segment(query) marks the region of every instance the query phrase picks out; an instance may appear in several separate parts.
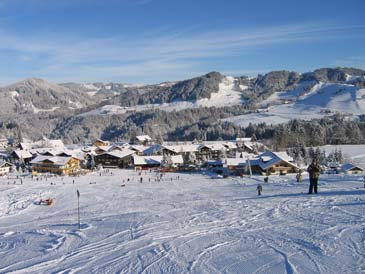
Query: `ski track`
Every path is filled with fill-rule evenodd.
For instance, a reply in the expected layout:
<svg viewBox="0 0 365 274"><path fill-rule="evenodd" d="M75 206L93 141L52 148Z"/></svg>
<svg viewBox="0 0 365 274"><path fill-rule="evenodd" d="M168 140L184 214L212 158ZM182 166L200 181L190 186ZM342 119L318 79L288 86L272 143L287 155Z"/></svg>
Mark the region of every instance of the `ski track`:
<svg viewBox="0 0 365 274"><path fill-rule="evenodd" d="M293 176L272 176L269 184L264 184L263 196L257 198L255 188L262 177L238 179L211 180L207 176L180 174L181 180L169 180L177 174L166 174L166 179L159 183L154 182L139 184L137 174L132 171L113 170L114 176L99 176L92 174L78 178L77 184L71 185L73 178L53 179L55 186L50 186L48 181L35 182L25 177L23 185L8 185L6 180L0 177L0 257L0 273L146 273L288 273L361 273L364 269L364 215L365 191L358 188L362 183L361 177L337 175L320 177L320 194L316 196L305 195L308 185L306 180L300 184L296 184ZM75 189L81 189L81 231L77 230ZM50 207L36 205L40 195L56 197L56 204ZM133 178L124 188L120 188L120 180L128 177ZM144 177L154 179L154 173L146 173ZM90 185L90 181L97 183Z"/></svg>

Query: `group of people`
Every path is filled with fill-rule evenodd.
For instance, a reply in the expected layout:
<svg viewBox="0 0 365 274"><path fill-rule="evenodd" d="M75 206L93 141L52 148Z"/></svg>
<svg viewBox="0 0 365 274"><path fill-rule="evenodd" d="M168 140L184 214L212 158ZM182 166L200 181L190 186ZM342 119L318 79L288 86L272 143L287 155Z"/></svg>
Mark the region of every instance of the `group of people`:
<svg viewBox="0 0 365 274"><path fill-rule="evenodd" d="M307 170L309 175L309 180L310 182L308 194L312 194L314 192L316 195L318 192L318 180L320 175L321 169L319 163L317 159L313 159L312 163L309 166ZM261 184L258 184L257 189L256 189L258 193L259 197L261 194L263 189ZM302 178L302 176L303 175L299 174L297 176L297 181L300 182ZM364 182L364 186L365 188L365 184ZM266 179L265 182L267 182Z"/></svg>

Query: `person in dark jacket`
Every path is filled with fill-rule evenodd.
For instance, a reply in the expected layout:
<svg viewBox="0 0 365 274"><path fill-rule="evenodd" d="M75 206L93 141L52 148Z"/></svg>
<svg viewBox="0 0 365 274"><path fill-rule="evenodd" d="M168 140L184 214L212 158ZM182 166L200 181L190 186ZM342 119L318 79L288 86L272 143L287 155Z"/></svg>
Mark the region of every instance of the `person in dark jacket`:
<svg viewBox="0 0 365 274"><path fill-rule="evenodd" d="M260 196L262 191L262 187L261 184L258 184L257 189L259 197Z"/></svg>
<svg viewBox="0 0 365 274"><path fill-rule="evenodd" d="M315 158L309 166L307 170L309 174L310 183L309 190L308 194L312 194L314 190L315 195L316 193L317 195L318 185L318 181L320 174L320 172L321 170L318 162Z"/></svg>

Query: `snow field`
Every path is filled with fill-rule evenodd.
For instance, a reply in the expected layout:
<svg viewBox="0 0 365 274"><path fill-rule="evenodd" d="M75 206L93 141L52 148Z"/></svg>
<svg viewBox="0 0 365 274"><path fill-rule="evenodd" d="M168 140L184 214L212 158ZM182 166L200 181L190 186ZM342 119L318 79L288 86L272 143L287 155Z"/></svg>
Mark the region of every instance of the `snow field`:
<svg viewBox="0 0 365 274"><path fill-rule="evenodd" d="M94 173L81 177L60 177L39 181L24 177L23 186L5 178L0 178L0 273L276 273L360 273L364 271L365 195L362 176L348 175L321 175L318 195L307 195L308 185L307 177L302 183L296 183L294 176L270 176L269 184L265 184L262 177L233 178L214 180L207 176L196 174L166 174L161 182L156 182L156 173L142 172L143 183L136 172L129 170L112 170L113 174L107 173ZM80 205L82 229L78 231L77 218L77 189L81 192ZM36 205L40 196L44 199L50 197L57 201L51 206ZM257 197L256 187L259 182L263 185L263 196Z"/></svg>

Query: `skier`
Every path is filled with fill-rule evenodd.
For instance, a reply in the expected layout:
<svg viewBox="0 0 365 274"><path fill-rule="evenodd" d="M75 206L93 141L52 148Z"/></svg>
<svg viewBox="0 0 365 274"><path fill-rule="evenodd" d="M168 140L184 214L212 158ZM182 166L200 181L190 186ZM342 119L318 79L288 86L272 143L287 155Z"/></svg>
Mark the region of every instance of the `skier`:
<svg viewBox="0 0 365 274"><path fill-rule="evenodd" d="M257 189L259 197L260 196L262 191L262 187L261 184L258 184Z"/></svg>
<svg viewBox="0 0 365 274"><path fill-rule="evenodd" d="M308 194L312 194L312 193L314 189L314 193L317 194L318 183L319 175L320 177L320 172L321 170L317 159L313 159L312 163L309 166L307 170L309 174L310 183L309 190Z"/></svg>
<svg viewBox="0 0 365 274"><path fill-rule="evenodd" d="M302 182L302 175L300 171L296 176L297 183L298 182Z"/></svg>
<svg viewBox="0 0 365 274"><path fill-rule="evenodd" d="M144 178L140 177L140 183L142 184L143 179Z"/></svg>

